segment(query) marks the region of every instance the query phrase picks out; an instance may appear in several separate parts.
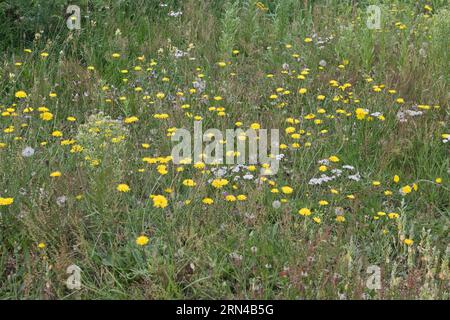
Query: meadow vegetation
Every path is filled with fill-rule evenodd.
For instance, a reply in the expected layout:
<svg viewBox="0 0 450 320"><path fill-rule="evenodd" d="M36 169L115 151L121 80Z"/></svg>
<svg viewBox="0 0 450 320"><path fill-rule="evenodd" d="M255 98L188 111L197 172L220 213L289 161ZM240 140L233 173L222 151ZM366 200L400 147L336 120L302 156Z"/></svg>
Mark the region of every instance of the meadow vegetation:
<svg viewBox="0 0 450 320"><path fill-rule="evenodd" d="M449 299L450 137L450 6L446 0L392 1L224 0L76 1L81 11L80 30L67 29L66 1L33 1L0 1L0 298L6 299ZM201 162L176 165L171 160L172 136L178 128L192 129L194 121L201 121L204 128L280 129L280 169L275 175L263 175L266 165L216 166ZM81 269L81 290L70 290L66 285L68 266L75 264ZM381 29L368 29L366 8L371 4L381 7ZM381 287L377 290L367 286L370 265L381 268Z"/></svg>

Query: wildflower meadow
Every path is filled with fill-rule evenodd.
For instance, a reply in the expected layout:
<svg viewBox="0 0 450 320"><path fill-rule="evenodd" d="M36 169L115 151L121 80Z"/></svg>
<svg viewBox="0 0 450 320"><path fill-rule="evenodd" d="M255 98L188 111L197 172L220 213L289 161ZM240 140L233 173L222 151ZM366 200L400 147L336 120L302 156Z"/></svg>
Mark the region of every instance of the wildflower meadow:
<svg viewBox="0 0 450 320"><path fill-rule="evenodd" d="M450 167L449 160L450 132L450 4L445 0L392 1L276 0L222 0L46 1L8 0L0 2L0 299L415 299L450 300Z"/></svg>

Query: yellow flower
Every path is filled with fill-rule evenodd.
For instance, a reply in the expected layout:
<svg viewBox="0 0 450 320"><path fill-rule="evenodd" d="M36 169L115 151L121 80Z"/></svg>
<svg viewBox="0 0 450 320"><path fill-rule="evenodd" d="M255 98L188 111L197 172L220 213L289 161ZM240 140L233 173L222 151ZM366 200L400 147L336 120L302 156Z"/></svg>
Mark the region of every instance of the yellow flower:
<svg viewBox="0 0 450 320"><path fill-rule="evenodd" d="M219 189L228 184L228 180L224 179L214 179L211 183L211 185L215 188Z"/></svg>
<svg viewBox="0 0 450 320"><path fill-rule="evenodd" d="M341 215L338 215L335 220L338 222L345 222L345 217Z"/></svg>
<svg viewBox="0 0 450 320"><path fill-rule="evenodd" d="M242 194L240 195L238 195L237 198L239 201L245 201L247 198L247 196Z"/></svg>
<svg viewBox="0 0 450 320"><path fill-rule="evenodd" d="M151 197L153 201L153 206L157 208L164 208L168 206L168 201L166 197L162 195L153 195L149 197Z"/></svg>
<svg viewBox="0 0 450 320"><path fill-rule="evenodd" d="M138 237L137 237L135 241L137 245L142 246L144 246L148 244L149 240L150 239L146 236L142 235Z"/></svg>
<svg viewBox="0 0 450 320"><path fill-rule="evenodd" d="M315 217L313 218L314 222L316 222L318 224L322 223L321 222L321 221L320 217Z"/></svg>
<svg viewBox="0 0 450 320"><path fill-rule="evenodd" d="M310 209L306 208L301 208L298 212L299 214L303 216L307 216L311 215L311 213Z"/></svg>
<svg viewBox="0 0 450 320"><path fill-rule="evenodd" d="M359 120L363 120L365 118L368 113L369 112L362 108L357 108L355 111L357 119Z"/></svg>
<svg viewBox="0 0 450 320"><path fill-rule="evenodd" d="M309 43L313 41L313 39L309 37L305 38L304 41L305 43Z"/></svg>
<svg viewBox="0 0 450 320"><path fill-rule="evenodd" d="M80 145L77 144L73 145L70 151L72 153L78 153L83 151L85 149Z"/></svg>
<svg viewBox="0 0 450 320"><path fill-rule="evenodd" d="M167 166L165 165L158 165L157 168L157 170L160 175L164 175L168 173Z"/></svg>
<svg viewBox="0 0 450 320"><path fill-rule="evenodd" d="M335 163L340 161L340 160L337 156L333 155L334 156L330 156L328 159L329 161L334 162L335 162Z"/></svg>
<svg viewBox="0 0 450 320"><path fill-rule="evenodd" d="M214 203L214 200L210 198L204 198L202 201L203 203L209 205Z"/></svg>
<svg viewBox="0 0 450 320"><path fill-rule="evenodd" d="M205 168L205 164L202 162L198 162L194 164L194 168L201 170Z"/></svg>
<svg viewBox="0 0 450 320"><path fill-rule="evenodd" d="M120 192L128 192L130 191L130 187L126 184L119 184L118 186L117 184L116 190Z"/></svg>
<svg viewBox="0 0 450 320"><path fill-rule="evenodd" d="M44 249L46 246L47 245L43 242L39 242L41 243L38 243L37 247L40 249Z"/></svg>
<svg viewBox="0 0 450 320"><path fill-rule="evenodd" d="M320 206L325 206L329 204L328 201L324 200L320 200L319 203Z"/></svg>
<svg viewBox="0 0 450 320"><path fill-rule="evenodd" d="M231 202L232 202L236 201L236 197L233 195L228 195L225 197L226 201Z"/></svg>
<svg viewBox="0 0 450 320"><path fill-rule="evenodd" d="M411 186L407 185L401 188L401 193L405 195L411 193L412 189Z"/></svg>
<svg viewBox="0 0 450 320"><path fill-rule="evenodd" d="M435 179L435 183L440 184L442 183L442 178L439 177Z"/></svg>
<svg viewBox="0 0 450 320"><path fill-rule="evenodd" d="M8 206L12 204L13 204L14 200L14 198L8 197L9 198L4 198L0 197L0 206Z"/></svg>
<svg viewBox="0 0 450 320"><path fill-rule="evenodd" d="M53 118L53 114L49 112L44 112L40 114L40 118L45 121L51 121Z"/></svg>
<svg viewBox="0 0 450 320"><path fill-rule="evenodd" d="M250 126L251 129L256 130L260 129L260 124L258 123L252 123Z"/></svg>
<svg viewBox="0 0 450 320"><path fill-rule="evenodd" d="M24 91L20 90L19 92L18 90L15 94L15 97L21 99L25 98L27 97L27 93Z"/></svg>
<svg viewBox="0 0 450 320"><path fill-rule="evenodd" d="M52 136L55 137L62 137L63 135L61 131L56 130L52 132Z"/></svg>
<svg viewBox="0 0 450 320"><path fill-rule="evenodd" d="M194 182L192 179L186 179L182 182L184 186L192 187L196 186L195 180Z"/></svg>
<svg viewBox="0 0 450 320"><path fill-rule="evenodd" d="M394 212L388 214L389 219L395 219L399 218L399 214Z"/></svg>
<svg viewBox="0 0 450 320"><path fill-rule="evenodd" d="M408 238L404 239L403 243L404 241L404 245L405 244L408 246L410 246L415 242L411 239Z"/></svg>
<svg viewBox="0 0 450 320"><path fill-rule="evenodd" d="M397 183L400 181L400 177L397 175L396 174L393 178L393 180L396 184Z"/></svg>
<svg viewBox="0 0 450 320"><path fill-rule="evenodd" d="M136 122L139 120L138 117L134 116L130 116L132 117L128 117L124 119L124 123L129 124Z"/></svg>
<svg viewBox="0 0 450 320"><path fill-rule="evenodd" d="M285 194L290 194L294 191L293 190L291 187L287 186L284 186L282 187L281 188L282 192Z"/></svg>
<svg viewBox="0 0 450 320"><path fill-rule="evenodd" d="M161 100L164 99L165 95L164 93L160 92L159 91L156 95L157 98Z"/></svg>
<svg viewBox="0 0 450 320"><path fill-rule="evenodd" d="M306 94L307 93L307 89L305 88L300 88L298 91L298 93L302 94Z"/></svg>
<svg viewBox="0 0 450 320"><path fill-rule="evenodd" d="M59 171L55 171L51 173L50 176L51 177L60 177L61 176L61 172Z"/></svg>

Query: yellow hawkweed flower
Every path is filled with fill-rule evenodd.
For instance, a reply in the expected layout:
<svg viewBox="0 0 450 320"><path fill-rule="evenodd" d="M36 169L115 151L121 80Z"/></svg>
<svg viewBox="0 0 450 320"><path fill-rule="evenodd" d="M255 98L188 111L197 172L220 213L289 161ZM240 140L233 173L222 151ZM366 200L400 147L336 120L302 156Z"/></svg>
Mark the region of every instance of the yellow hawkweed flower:
<svg viewBox="0 0 450 320"><path fill-rule="evenodd" d="M46 246L47 245L43 242L39 242L41 243L38 243L37 247L40 249L44 249Z"/></svg>
<svg viewBox="0 0 450 320"><path fill-rule="evenodd" d="M162 195L151 195L150 197L153 201L153 206L156 208L164 208L168 206L168 201L166 197Z"/></svg>
<svg viewBox="0 0 450 320"><path fill-rule="evenodd" d="M60 171L55 171L51 173L50 176L51 177L60 177L62 175Z"/></svg>
<svg viewBox="0 0 450 320"><path fill-rule="evenodd" d="M146 236L142 235L138 237L137 237L135 241L137 245L142 246L144 246L148 244L149 240L150 239Z"/></svg>
<svg viewBox="0 0 450 320"><path fill-rule="evenodd" d="M21 99L25 98L27 97L27 93L25 91L21 90L19 92L18 90L15 94L15 97Z"/></svg>
<svg viewBox="0 0 450 320"><path fill-rule="evenodd" d="M123 192L125 193L130 191L130 187L126 184L120 184L118 185L117 185L116 189L118 190L116 191Z"/></svg>
<svg viewBox="0 0 450 320"><path fill-rule="evenodd" d="M408 246L410 246L415 242L411 239L407 238L403 240L404 244Z"/></svg>
<svg viewBox="0 0 450 320"><path fill-rule="evenodd" d="M311 213L310 209L306 208L301 208L298 212L299 214L303 216L307 216L311 215Z"/></svg>
<svg viewBox="0 0 450 320"><path fill-rule="evenodd" d="M291 194L293 192L293 188L292 188L288 186L283 186L282 188L281 186L281 191L285 194Z"/></svg>
<svg viewBox="0 0 450 320"><path fill-rule="evenodd" d="M209 205L214 203L214 200L210 198L204 198L202 201L203 203Z"/></svg>
<svg viewBox="0 0 450 320"><path fill-rule="evenodd" d="M0 206L8 206L13 204L14 202L14 198L9 197L7 198L0 197Z"/></svg>

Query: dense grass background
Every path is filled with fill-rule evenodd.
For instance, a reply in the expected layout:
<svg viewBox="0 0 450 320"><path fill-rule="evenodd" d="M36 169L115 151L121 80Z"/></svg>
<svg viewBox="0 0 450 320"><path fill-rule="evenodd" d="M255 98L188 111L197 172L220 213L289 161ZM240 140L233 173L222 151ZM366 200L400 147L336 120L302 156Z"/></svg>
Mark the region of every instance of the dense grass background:
<svg viewBox="0 0 450 320"><path fill-rule="evenodd" d="M14 204L0 207L0 297L5 298L231 298L332 298L414 298L449 299L449 156L445 133L449 135L450 7L446 1L309 1L305 0L253 1L165 1L162 7L159 1L14 1L0 1L0 45L2 56L0 67L0 197L14 197ZM183 172L168 162L168 174L160 175L155 166L143 162L141 158L170 156L172 145L168 136L171 128L192 128L194 116L202 116L204 128L232 129L239 120L245 129L256 122L265 128L280 128L286 149L279 173L260 182L251 181L231 182L225 189L227 193L247 195L247 201L226 202L221 191L210 187L211 172L186 165ZM307 184L311 178L320 176L318 161L336 154L341 161L329 165L328 171L350 164L361 176L360 182L343 178L318 186ZM119 144L88 130L97 126L96 119L121 119L138 116L139 122L117 125L112 136L125 136ZM382 9L382 30L369 30L366 26L366 6L377 3ZM66 268L73 263L82 269L82 289L74 292L66 288ZM81 30L67 30L65 9L69 3L81 7ZM369 290L365 284L369 265L382 267L382 290ZM153 207L149 194L166 194L170 205L163 209ZM42 121L38 107L45 106L54 115L51 121ZM424 114L399 122L399 112L420 111ZM73 139L85 149L74 153L73 145L60 145L66 139ZM140 248L134 241L142 233L150 238L149 244ZM206 85L204 92L189 92L200 78ZM357 107L370 110L363 121L355 118ZM118 183L127 183L132 190L125 194L115 190ZM291 185L293 194L273 193L273 189ZM418 190L402 196L400 187L418 185ZM310 208L314 214L306 218L297 213L302 206ZM28 146L37 150L32 157L22 157L22 150ZM192 189L182 185L183 179L194 179L198 185ZM399 213L399 219L391 219L376 212ZM284 129L294 127L301 137L296 139ZM25 100L14 97L19 89L28 92ZM101 159L101 164L94 167L86 155ZM345 216L345 222L335 222L337 210ZM201 203L205 196L215 199L211 206ZM153 114L168 113L167 120L155 119ZM58 179L48 177L54 170L63 173ZM176 50L187 52L187 57L175 58ZM169 16L170 11L183 13L177 17ZM224 108L224 116L211 107ZM369 114L380 111L384 119ZM156 97L158 91L165 94L164 100ZM415 241L409 246L404 243L405 238ZM319 206L319 200L326 200L329 205ZM307 94L298 93L299 88L307 88ZM63 137L51 135L60 130ZM335 79L340 85L329 85Z"/></svg>

